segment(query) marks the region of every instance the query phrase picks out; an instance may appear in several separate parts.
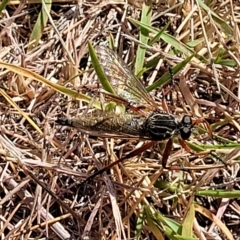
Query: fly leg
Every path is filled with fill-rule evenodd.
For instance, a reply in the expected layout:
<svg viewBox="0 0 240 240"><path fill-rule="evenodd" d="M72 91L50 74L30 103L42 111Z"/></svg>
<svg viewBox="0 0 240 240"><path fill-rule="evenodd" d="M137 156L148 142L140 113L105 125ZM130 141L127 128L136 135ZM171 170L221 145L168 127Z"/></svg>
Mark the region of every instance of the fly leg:
<svg viewBox="0 0 240 240"><path fill-rule="evenodd" d="M81 182L79 186L83 186L89 181L93 179L97 176L105 172L110 169L117 164L121 163L122 162L127 159L134 157L140 154L153 146L155 143L156 142L152 141L145 144L139 148L136 149L132 151L122 158L115 161L106 166L92 174L84 180Z"/></svg>
<svg viewBox="0 0 240 240"><path fill-rule="evenodd" d="M171 151L172 147L172 140L171 138L168 142L164 151L162 163L163 167L164 168L172 170L176 170L189 171L189 169L183 167L177 166L166 166L168 157ZM180 145L184 148L186 152L194 154L198 156L203 155L209 154L213 157L217 159L217 160L221 162L226 166L227 166L226 162L225 162L219 157L217 155L210 151L205 152L197 153L191 150L190 148L183 139L179 138L178 140L179 140Z"/></svg>
<svg viewBox="0 0 240 240"><path fill-rule="evenodd" d="M202 123L202 125L203 123L208 131L210 138L213 139L213 135L211 127L209 123L205 120L201 119L196 119L198 120L193 120L193 125L197 125Z"/></svg>
<svg viewBox="0 0 240 240"><path fill-rule="evenodd" d="M201 123L205 125L205 126L208 131L210 138L213 139L213 135L212 130L210 125L206 120L202 119L196 119L198 120L193 120L193 125L201 124ZM213 151L209 151L205 152L197 153L197 155L200 155L204 154L208 155L209 154L216 159L221 162L226 166L227 166L227 163L222 159L220 157L213 153ZM189 148L186 144L185 145Z"/></svg>
<svg viewBox="0 0 240 240"><path fill-rule="evenodd" d="M188 169L183 168L185 167L175 166L167 166L167 161L170 154L172 150L173 142L172 138L170 138L167 143L165 147L162 159L162 165L164 169L175 170L181 171L180 170L184 171L188 171ZM190 151L190 149L188 146L188 150ZM182 139L180 140L184 142ZM187 146L185 143L184 144Z"/></svg>

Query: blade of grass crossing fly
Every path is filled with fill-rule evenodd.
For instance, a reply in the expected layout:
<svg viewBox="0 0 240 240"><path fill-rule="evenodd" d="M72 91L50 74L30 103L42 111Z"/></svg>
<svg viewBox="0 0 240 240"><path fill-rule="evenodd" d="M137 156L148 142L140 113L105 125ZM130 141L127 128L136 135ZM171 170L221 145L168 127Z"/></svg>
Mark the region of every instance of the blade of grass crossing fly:
<svg viewBox="0 0 240 240"><path fill-rule="evenodd" d="M101 65L99 61L92 45L89 41L88 43L89 53L91 57L92 60L92 64L101 83L104 89L110 93L115 94L115 93L110 83L109 82L107 77L103 70Z"/></svg>

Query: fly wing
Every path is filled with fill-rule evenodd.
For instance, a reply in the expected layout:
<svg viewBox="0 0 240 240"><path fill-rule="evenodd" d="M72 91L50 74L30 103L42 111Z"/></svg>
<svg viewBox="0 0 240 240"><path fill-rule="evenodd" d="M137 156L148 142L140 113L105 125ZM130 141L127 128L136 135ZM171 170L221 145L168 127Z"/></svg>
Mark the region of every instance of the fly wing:
<svg viewBox="0 0 240 240"><path fill-rule="evenodd" d="M115 52L108 48L103 46L97 46L95 49L97 55L100 63L105 73L114 89L119 96L131 104L133 103L154 110L158 108L156 104L141 82L137 78L131 71L127 65L123 61Z"/></svg>

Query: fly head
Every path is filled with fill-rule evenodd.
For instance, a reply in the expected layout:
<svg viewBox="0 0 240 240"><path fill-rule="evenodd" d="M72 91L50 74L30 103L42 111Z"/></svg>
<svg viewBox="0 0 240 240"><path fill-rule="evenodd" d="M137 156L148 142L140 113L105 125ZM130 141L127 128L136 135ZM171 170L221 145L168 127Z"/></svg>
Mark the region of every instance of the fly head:
<svg viewBox="0 0 240 240"><path fill-rule="evenodd" d="M193 128L193 125L191 117L187 115L185 115L182 119L181 123L180 132L181 137L183 140L187 140L190 137L192 128Z"/></svg>

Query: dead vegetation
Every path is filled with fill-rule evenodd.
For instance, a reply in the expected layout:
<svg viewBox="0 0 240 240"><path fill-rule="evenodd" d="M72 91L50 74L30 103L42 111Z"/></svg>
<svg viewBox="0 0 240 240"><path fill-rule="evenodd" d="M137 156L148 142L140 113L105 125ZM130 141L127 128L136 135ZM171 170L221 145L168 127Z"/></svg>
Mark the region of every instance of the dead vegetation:
<svg viewBox="0 0 240 240"><path fill-rule="evenodd" d="M0 142L1 224L0 231L2 239L208 239L239 239L240 210L239 171L239 65L239 16L240 6L238 1L215 1L208 5L198 0L191 2L162 2L144 3L138 0L127 3L120 1L81 1L76 5L72 3L32 4L16 4L10 1L1 13L0 38L1 42L0 57L1 129ZM118 53L136 72L159 106L164 93L170 113L179 118L188 113L195 119L205 119L211 126L213 137L201 125L196 127L187 143L193 152L188 153L181 147L176 138L168 162L168 166L183 166L190 169L188 172L163 169L161 163L165 142L153 147L136 156L126 160L93 179L82 184L85 179L98 170L119 159L145 143L138 140L115 139L87 136L72 128L60 126L54 122L57 117L73 117L84 114L94 107L99 108L102 100L97 91L99 84L89 55L88 42L95 46L100 45L114 45ZM170 81L169 67L174 72L174 82Z"/></svg>

